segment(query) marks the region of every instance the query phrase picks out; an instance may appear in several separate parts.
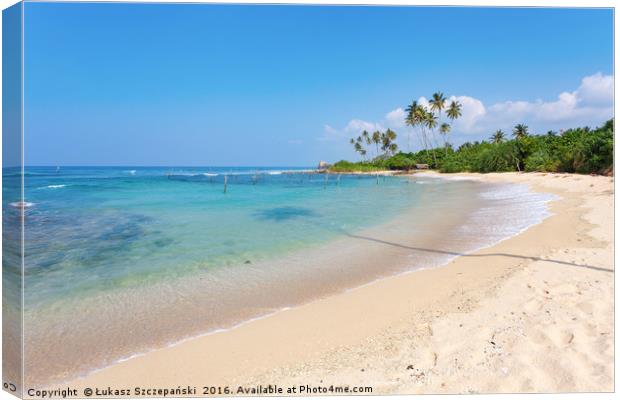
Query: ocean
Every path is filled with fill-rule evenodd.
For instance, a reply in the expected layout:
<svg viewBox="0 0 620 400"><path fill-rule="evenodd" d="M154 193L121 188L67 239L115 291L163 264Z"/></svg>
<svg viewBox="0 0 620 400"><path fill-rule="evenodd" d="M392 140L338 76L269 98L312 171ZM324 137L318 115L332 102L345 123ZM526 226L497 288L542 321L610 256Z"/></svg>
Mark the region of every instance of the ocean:
<svg viewBox="0 0 620 400"><path fill-rule="evenodd" d="M551 198L518 185L493 185L474 180L427 177L315 174L310 168L256 167L25 167L24 204L18 204L5 194L3 208L5 223L17 220L24 209L24 314L25 368L28 384L60 382L156 348L231 327L293 306L397 274L443 265L454 257L508 238L549 216L546 204ZM5 267L19 273L18 259L5 244ZM14 172L4 171L5 183L16 177Z"/></svg>

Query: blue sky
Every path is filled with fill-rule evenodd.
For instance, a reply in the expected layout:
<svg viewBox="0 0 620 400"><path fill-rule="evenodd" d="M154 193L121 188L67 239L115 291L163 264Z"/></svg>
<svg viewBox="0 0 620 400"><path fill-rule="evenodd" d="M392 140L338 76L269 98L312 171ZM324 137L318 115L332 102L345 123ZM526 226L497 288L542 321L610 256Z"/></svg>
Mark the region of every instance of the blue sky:
<svg viewBox="0 0 620 400"><path fill-rule="evenodd" d="M25 110L26 164L38 165L314 165L321 159L330 161L355 157L346 140L363 127L394 128L401 136L401 148L408 130L399 123L400 110L411 101L439 90L466 103L466 116L453 127L454 143L488 137L496 128L508 129L515 120L529 124L533 130L559 129L581 124L599 124L612 115L613 59L613 13L607 9L532 9L196 5L27 3L25 10Z"/></svg>

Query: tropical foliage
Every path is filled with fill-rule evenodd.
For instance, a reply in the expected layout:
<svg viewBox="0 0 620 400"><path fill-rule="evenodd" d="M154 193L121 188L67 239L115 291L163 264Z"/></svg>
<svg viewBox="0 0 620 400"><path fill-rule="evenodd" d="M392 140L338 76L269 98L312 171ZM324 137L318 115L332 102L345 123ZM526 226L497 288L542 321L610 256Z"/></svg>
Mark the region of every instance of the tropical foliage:
<svg viewBox="0 0 620 400"><path fill-rule="evenodd" d="M416 164L428 164L430 168L445 172L465 172L530 171L609 174L613 169L613 146L614 124L613 119L596 129L585 127L572 129L559 133L551 131L541 135L531 134L527 125L517 124L512 131L512 139L508 139L503 131L499 130L493 133L488 141L464 143L455 150L447 138L442 149L437 146L431 147L431 138L442 108L427 109L414 102L407 108L406 123L416 129L423 149L417 152L396 152L379 140L383 154L378 151L373 159L355 163L343 161L336 163L332 169L342 172L347 171L372 171L385 169L396 170L406 170L414 168ZM447 107L446 115L453 121L460 116L460 105L454 102ZM441 122L439 131L445 137L451 131ZM389 138L390 146L396 139L396 132ZM438 98L432 100L439 102L443 95L440 92Z"/></svg>
<svg viewBox="0 0 620 400"><path fill-rule="evenodd" d="M384 132L374 131L371 136L365 129L357 138L350 139L350 142L353 146L355 151L361 155L363 160L365 160L369 150L363 145L369 146L371 150L374 145L374 158L385 158L396 154L398 150L398 146L396 143L397 133L390 129L388 129Z"/></svg>

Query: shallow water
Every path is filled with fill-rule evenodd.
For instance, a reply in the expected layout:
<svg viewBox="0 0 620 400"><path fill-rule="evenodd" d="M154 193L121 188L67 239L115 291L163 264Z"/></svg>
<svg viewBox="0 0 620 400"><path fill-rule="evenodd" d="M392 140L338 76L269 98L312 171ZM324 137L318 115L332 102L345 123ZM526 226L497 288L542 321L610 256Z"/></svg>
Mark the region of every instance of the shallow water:
<svg viewBox="0 0 620 400"><path fill-rule="evenodd" d="M545 196L534 194L522 186L490 185L479 182L424 178L319 175L279 168L26 168L24 201L30 206L4 204L5 217L25 212L25 313L26 373L32 384L59 381L99 368L137 353L219 329L225 329L252 318L394 274L442 264L454 256L510 237L546 216Z"/></svg>

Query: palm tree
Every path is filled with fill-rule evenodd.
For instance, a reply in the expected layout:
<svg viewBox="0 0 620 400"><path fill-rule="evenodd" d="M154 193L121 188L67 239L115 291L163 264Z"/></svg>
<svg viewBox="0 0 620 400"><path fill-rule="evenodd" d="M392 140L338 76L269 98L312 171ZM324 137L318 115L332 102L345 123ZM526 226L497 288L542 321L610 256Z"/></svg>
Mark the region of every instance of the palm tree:
<svg viewBox="0 0 620 400"><path fill-rule="evenodd" d="M375 156L376 158L379 154L379 144L380 144L382 139L381 136L381 132L377 131L374 131L371 138L372 143L374 143L376 148L376 152Z"/></svg>
<svg viewBox="0 0 620 400"><path fill-rule="evenodd" d="M390 143L395 141L397 137L397 136L396 132L388 128L385 133L386 138L388 139Z"/></svg>
<svg viewBox="0 0 620 400"><path fill-rule="evenodd" d="M454 100L450 103L450 104L446 112L446 115L451 119L452 123L462 115L462 106L458 101Z"/></svg>
<svg viewBox="0 0 620 400"><path fill-rule="evenodd" d="M514 127L513 131L513 135L517 140L521 140L529 134L527 125L521 124L519 124Z"/></svg>
<svg viewBox="0 0 620 400"><path fill-rule="evenodd" d="M364 140L367 145L370 145L371 143L371 139L369 133L365 130L364 129L361 136L363 140Z"/></svg>
<svg viewBox="0 0 620 400"><path fill-rule="evenodd" d="M505 138L505 134L501 129L499 130L498 130L492 135L490 139L492 142L493 143L497 144L503 142Z"/></svg>
<svg viewBox="0 0 620 400"><path fill-rule="evenodd" d="M365 160L366 151L363 146L364 141L363 137L363 133L362 135L357 137L356 139L352 138L351 137L350 142L353 146L355 151L360 154L363 158Z"/></svg>
<svg viewBox="0 0 620 400"><path fill-rule="evenodd" d="M415 128L420 122L417 116L419 107L417 101L412 101L412 103L408 106L406 108L405 124L411 127L411 128ZM411 136L410 132L407 132L407 147L408 152L411 152Z"/></svg>
<svg viewBox="0 0 620 400"><path fill-rule="evenodd" d="M405 111L406 111L405 121L406 125L412 126L412 127L416 125L417 123L415 116L416 110L417 112L418 106L417 101L413 101L410 105L406 107Z"/></svg>
<svg viewBox="0 0 620 400"><path fill-rule="evenodd" d="M364 150L360 142L358 141L356 141L354 145L354 150L359 153L360 153L361 156L363 150Z"/></svg>
<svg viewBox="0 0 620 400"><path fill-rule="evenodd" d="M446 124L445 122L440 125L439 131L443 137L444 139L444 143L446 151L447 154L448 148L448 141L446 140L446 136L449 134L451 130L451 126L447 123Z"/></svg>
<svg viewBox="0 0 620 400"><path fill-rule="evenodd" d="M440 120L441 117L441 113L444 108L445 108L446 99L443 93L441 92L437 92L432 95L432 97L429 101L431 111L436 111Z"/></svg>
<svg viewBox="0 0 620 400"><path fill-rule="evenodd" d="M441 113L445 108L446 102L446 98L442 92L435 92L429 101L430 107L431 112L437 112L437 120L440 125L441 122ZM436 143L435 145L437 146L437 141L435 137L435 133L433 130L433 139Z"/></svg>
<svg viewBox="0 0 620 400"><path fill-rule="evenodd" d="M451 121L452 126L454 126L454 120L459 118L462 114L462 107L461 103L455 100L453 100L448 107L446 114ZM450 141L450 137L448 135L448 141Z"/></svg>
<svg viewBox="0 0 620 400"><path fill-rule="evenodd" d="M528 128L525 124L519 124L514 127L513 131L513 135L516 139L516 143L517 151L519 155L518 159L516 161L517 170L520 172L523 169L521 168L524 163L525 155L525 151L522 140L529 135Z"/></svg>
<svg viewBox="0 0 620 400"><path fill-rule="evenodd" d="M432 112L428 111L425 112L424 121L424 125L431 131L433 138L434 141L437 142L434 139L434 130L435 128L438 124L437 120L437 116ZM435 148L433 148L433 152L432 152L435 165L435 168L437 165L436 155L435 152ZM437 147L437 145L435 142L435 147Z"/></svg>
<svg viewBox="0 0 620 400"><path fill-rule="evenodd" d="M422 105L418 105L417 110L416 108L414 117L421 129L421 137L423 144L424 148L428 151L428 140L425 129L426 125L426 121L428 112L426 108Z"/></svg>
<svg viewBox="0 0 620 400"><path fill-rule="evenodd" d="M393 142L397 139L397 134L392 130L387 128L386 132L382 133L381 134L382 145L382 149L386 154L393 153L397 150L397 145Z"/></svg>

